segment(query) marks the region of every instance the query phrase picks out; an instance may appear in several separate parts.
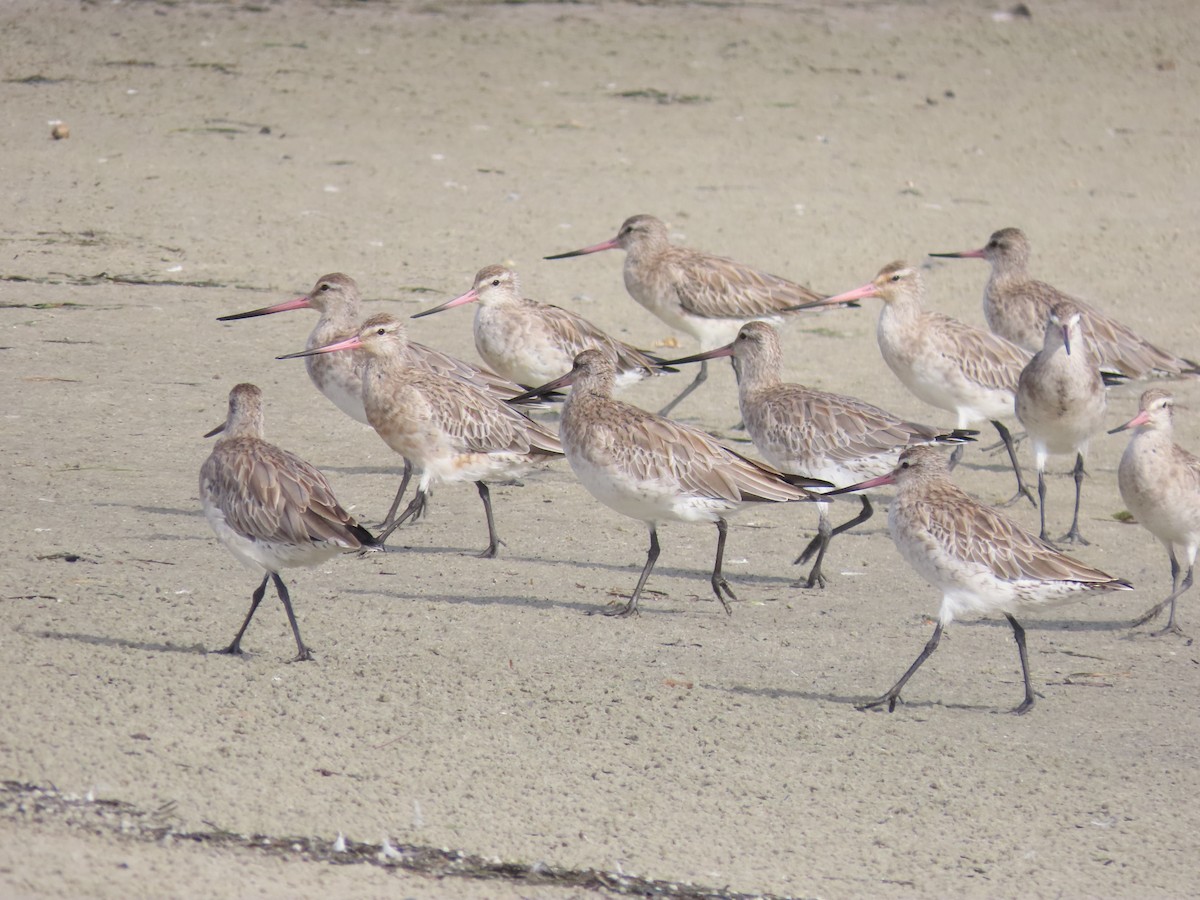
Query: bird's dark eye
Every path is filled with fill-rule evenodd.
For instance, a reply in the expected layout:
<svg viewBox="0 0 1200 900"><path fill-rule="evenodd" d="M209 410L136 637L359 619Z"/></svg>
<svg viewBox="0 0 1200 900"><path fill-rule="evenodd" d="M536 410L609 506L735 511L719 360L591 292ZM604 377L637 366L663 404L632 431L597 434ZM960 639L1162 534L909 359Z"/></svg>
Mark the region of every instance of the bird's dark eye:
<svg viewBox="0 0 1200 900"><path fill-rule="evenodd" d="M383 335L386 333L386 329L382 327L380 327L376 330L377 335Z"/></svg>
<svg viewBox="0 0 1200 900"><path fill-rule="evenodd" d="M891 275L890 281L894 282L898 282L900 280L900 276L898 272L892 276Z"/></svg>
<svg viewBox="0 0 1200 900"><path fill-rule="evenodd" d="M906 469L910 467L910 463L906 461L900 464L900 468L902 469Z"/></svg>
<svg viewBox="0 0 1200 900"><path fill-rule="evenodd" d="M502 281L498 278L494 279L493 278L492 285L495 286L499 286L499 285Z"/></svg>
<svg viewBox="0 0 1200 900"><path fill-rule="evenodd" d="M331 285L327 283L322 283L319 287L320 292L325 292L331 289Z"/></svg>

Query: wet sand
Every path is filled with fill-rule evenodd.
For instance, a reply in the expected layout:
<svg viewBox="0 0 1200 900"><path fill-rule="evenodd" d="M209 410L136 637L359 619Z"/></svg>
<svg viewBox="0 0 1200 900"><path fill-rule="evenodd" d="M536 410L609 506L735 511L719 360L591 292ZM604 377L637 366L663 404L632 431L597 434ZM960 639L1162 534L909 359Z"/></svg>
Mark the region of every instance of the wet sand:
<svg viewBox="0 0 1200 900"><path fill-rule="evenodd" d="M979 247L997 227L1019 225L1031 236L1034 273L1103 307L1182 355L1200 355L1195 278L1200 9L1179 0L1138 12L1115 2L1034 5L1032 19L997 20L989 3L752 6L396 3L41 3L19 0L0 9L7 206L0 237L0 356L7 378L0 632L8 694L0 737L0 779L130 805L160 829L147 832L74 803L0 802L0 893L16 897L384 896L557 898L594 895L593 888L423 875L162 835L258 834L459 850L527 872L542 865L793 896L1183 896L1196 893L1200 660L1190 638L1154 637L1128 623L1170 589L1166 554L1144 529L1121 523L1115 472L1126 438L1098 436L1090 453L1080 557L1139 588L1025 618L1038 705L1024 718L1006 714L1022 697L1016 651L1005 621L955 622L893 715L854 710L892 684L928 639L939 599L897 556L881 514L832 545L825 591L799 590L791 561L816 528L813 509L749 509L731 522L726 574L740 598L727 618L708 590L714 528L670 524L637 620L590 615L629 596L645 557L646 529L596 503L561 463L492 491L503 548L497 561L474 559L487 537L471 486L440 488L428 520L396 533L386 557L346 558L286 575L315 663L289 664L294 647L280 603L268 597L244 640L245 658L216 655L239 626L257 579L217 543L198 508L197 474L233 383L253 380L266 392L268 437L322 467L345 506L377 523L395 490L399 462L374 434L341 415L282 354L302 348L315 317L303 312L221 325L215 317L298 296L326 271L353 274L373 310L412 314L466 290L479 267L501 261L518 269L528 296L576 309L627 341L668 352L696 350L627 298L616 252L552 263L540 257L610 238L626 215L651 212L668 222L676 239L833 292L857 286L895 257L925 264L929 305L980 325L984 262L929 260L924 253ZM790 379L858 395L922 421L954 424L905 393L878 357L873 305L793 323L783 332ZM678 416L738 441L733 374L722 364ZM1012 493L1006 459L971 447L956 480L990 502ZM474 360L468 310L413 322L413 338ZM1177 383L1179 440L1200 448L1200 384ZM1051 533L1069 525L1071 460L1052 461ZM653 410L682 387L679 375L636 387L626 397ZM1139 385L1111 393L1111 426L1134 414ZM1180 621L1189 635L1200 625L1196 597L1184 596ZM1038 512L1026 504L1012 513L1034 530Z"/></svg>

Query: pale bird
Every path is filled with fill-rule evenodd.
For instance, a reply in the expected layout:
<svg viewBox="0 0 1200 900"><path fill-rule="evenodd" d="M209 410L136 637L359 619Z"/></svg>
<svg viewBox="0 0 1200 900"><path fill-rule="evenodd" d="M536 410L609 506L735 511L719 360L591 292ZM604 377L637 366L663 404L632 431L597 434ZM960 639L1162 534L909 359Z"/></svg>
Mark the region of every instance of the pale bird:
<svg viewBox="0 0 1200 900"><path fill-rule="evenodd" d="M1134 627L1148 622L1169 606L1168 623L1161 633L1182 633L1177 623L1176 604L1179 597L1192 587L1194 566L1200 542L1200 459L1177 444L1173 437L1173 396L1166 391L1152 388L1141 395L1138 415L1109 433L1135 429L1118 467L1118 485L1124 502L1139 524L1160 540L1168 552L1171 566L1172 590L1167 597L1134 622ZM1180 551L1186 563L1186 573L1181 584Z"/></svg>
<svg viewBox="0 0 1200 900"><path fill-rule="evenodd" d="M1024 686L1024 700L1012 711L1021 715L1034 706L1035 698L1030 675L1024 630L1013 614L1055 607L1097 593L1132 589L1132 585L1065 555L1046 542L1031 535L998 510L978 502L951 481L945 457L937 447L921 446L904 451L894 472L833 493L865 489L885 484L896 484L897 495L889 510L889 529L898 551L920 576L942 592L942 603L934 633L914 663L884 695L859 707L863 710L885 705L892 712L906 683L937 647L945 627L964 614L1003 613L1013 631L1018 649Z"/></svg>
<svg viewBox="0 0 1200 900"><path fill-rule="evenodd" d="M474 482L484 507L490 543L480 556L495 557L500 543L494 522L487 479L515 477L535 464L559 457L563 451L556 435L480 385L411 364L405 323L388 314L371 316L351 338L278 358L285 359L337 352L363 351L366 358L363 373L363 400L369 423L390 448L413 462L418 474L418 494L405 510L380 536L382 542L404 521L422 515L430 489L436 483Z"/></svg>

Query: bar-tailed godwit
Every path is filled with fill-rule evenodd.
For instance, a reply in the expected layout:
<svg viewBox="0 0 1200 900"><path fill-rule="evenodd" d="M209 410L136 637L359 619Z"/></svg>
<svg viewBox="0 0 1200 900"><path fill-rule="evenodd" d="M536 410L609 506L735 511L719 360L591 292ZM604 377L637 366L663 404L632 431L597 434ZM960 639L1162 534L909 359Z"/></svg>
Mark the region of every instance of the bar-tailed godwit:
<svg viewBox="0 0 1200 900"><path fill-rule="evenodd" d="M1102 430L1107 407L1106 391L1097 360L1085 334L1085 312L1069 301L1061 301L1052 307L1044 327L1044 344L1021 372L1015 402L1017 418L1025 426L1035 453L1042 540L1047 540L1045 466L1049 454L1074 454L1075 507L1071 528L1061 540L1088 544L1079 531L1079 515L1085 459L1090 438Z"/></svg>
<svg viewBox="0 0 1200 900"><path fill-rule="evenodd" d="M236 558L253 568L265 571L264 578L253 594L250 610L231 644L221 652L239 655L241 640L265 594L268 580L272 580L283 604L296 641L298 661L312 659L311 651L303 642L287 589L279 573L283 567L315 565L345 551L379 549L378 541L340 506L323 474L305 460L264 440L262 393L256 385L241 383L231 390L226 422L205 436L222 434L200 470L199 491L204 513L214 532Z"/></svg>
<svg viewBox="0 0 1200 900"><path fill-rule="evenodd" d="M972 440L977 432L964 430L947 433L926 425L910 422L857 398L813 389L800 384L783 382L781 374L783 356L776 328L762 321L744 324L733 343L701 354L669 361L673 364L730 356L737 362L740 410L743 422L760 455L772 466L784 472L821 479L840 487L892 471L904 447L926 443L957 444ZM803 564L816 552L816 560L803 587L825 586L822 564L831 538L870 519L874 509L866 493L861 494L862 510L856 517L834 528L830 526L827 501L816 503L819 513L818 533L794 562Z"/></svg>
<svg viewBox="0 0 1200 900"><path fill-rule="evenodd" d="M983 258L991 264L991 274L983 294L983 308L989 327L999 335L1033 352L1041 348L1045 321L1054 305L1062 300L1072 302L1085 313L1085 335L1090 338L1103 368L1134 379L1200 374L1200 366L1194 362L1158 348L1123 324L1090 305L1030 276L1027 269L1032 249L1026 236L1020 229L1010 227L994 232L984 247L974 250L929 255L947 258Z"/></svg>
<svg viewBox="0 0 1200 900"><path fill-rule="evenodd" d="M1200 459L1177 444L1173 438L1173 396L1162 389L1151 389L1141 395L1138 415L1109 433L1115 433L1132 428L1134 432L1118 467L1118 484L1123 500L1138 522L1160 540L1169 553L1173 589L1167 597L1134 622L1135 626L1148 622L1169 606L1170 610L1167 625L1160 633L1182 634L1176 620L1176 604L1178 597L1192 587L1194 566L1200 542ZM1182 551L1188 568L1181 584L1178 551Z"/></svg>
<svg viewBox="0 0 1200 900"><path fill-rule="evenodd" d="M636 215L626 219L613 239L574 251L545 257L554 260L614 249L625 250L624 282L632 298L667 324L697 339L705 351L732 341L743 323L756 319L778 323L796 310L792 308L821 299L821 295L797 283L753 269L735 261L672 244L666 224L651 215ZM696 378L658 413L665 416L707 379L707 362L702 364Z"/></svg>
<svg viewBox="0 0 1200 900"><path fill-rule="evenodd" d="M915 396L932 406L954 413L960 430L985 419L995 427L1004 444L1017 479L1017 491L1007 503L1011 504L1023 496L1035 504L1031 491L1025 484L1010 432L1000 419L1015 415L1014 399L1020 374L1032 354L998 336L924 307L924 286L919 270L899 260L882 268L873 281L850 291L818 301L810 306L832 305L860 298L877 297L885 302L877 325L877 342L886 364ZM953 452L952 463L961 457L962 445Z"/></svg>
<svg viewBox="0 0 1200 900"><path fill-rule="evenodd" d="M241 313L219 317L217 321L231 321L299 309L311 308L319 311L319 318L306 342L306 349L314 349L352 337L362 324L361 295L356 280L342 273L332 273L320 277L307 295L273 305ZM310 355L304 361L310 378L320 392L351 418L369 426L362 396L362 371L366 361L363 352ZM420 343L409 341L405 345L409 363L435 373L453 376L477 384L505 400L521 393L526 388L487 370ZM390 529L411 476L411 461L404 459L404 477L381 528Z"/></svg>
<svg viewBox="0 0 1200 900"><path fill-rule="evenodd" d="M640 595L660 553L657 526L665 521L708 522L717 525L718 541L710 584L727 613L732 612L727 599L737 599L722 573L728 516L750 503L816 500L820 498L804 486L829 486L826 482L784 475L728 449L702 430L672 421L612 398L615 376L615 363L606 352L593 348L578 354L571 371L531 393L573 386L562 411L561 440L568 462L584 487L600 501L620 513L648 524L650 544L645 565L629 601L612 615L637 615Z"/></svg>
<svg viewBox="0 0 1200 900"><path fill-rule="evenodd" d="M1025 531L998 510L980 503L951 482L945 457L937 447L923 446L904 450L896 470L839 492L895 483L898 495L889 510L889 530L900 553L920 576L942 592L942 603L934 633L914 663L884 695L859 707L867 709L885 705L892 712L908 680L937 647L945 627L962 614L1003 613L1012 628L1018 649L1024 685L1024 700L1012 711L1021 715L1033 707L1035 699L1030 676L1024 630L1013 614L1043 609L1078 600L1089 594L1132 589L1131 585L1064 554Z"/></svg>
<svg viewBox="0 0 1200 900"><path fill-rule="evenodd" d="M487 390L473 383L410 364L405 323L385 313L369 318L354 336L331 344L279 357L285 359L328 353L362 350L367 358L362 374L364 407L371 426L392 449L413 462L418 471L418 494L405 510L380 537L381 541L406 520L420 515L432 484L474 481L484 507L490 543L480 556L495 557L500 542L495 528L487 479L512 478L539 462L551 460L563 453L557 436Z"/></svg>
<svg viewBox="0 0 1200 900"><path fill-rule="evenodd" d="M662 359L616 339L574 312L523 297L517 273L503 265L482 268L476 275L471 290L434 308L416 314L411 318L418 318L473 302L479 302L473 325L475 346L481 358L498 373L514 382L532 387L544 384L570 371L576 354L591 347L603 348L615 358L617 367L617 387L621 388L663 371Z"/></svg>

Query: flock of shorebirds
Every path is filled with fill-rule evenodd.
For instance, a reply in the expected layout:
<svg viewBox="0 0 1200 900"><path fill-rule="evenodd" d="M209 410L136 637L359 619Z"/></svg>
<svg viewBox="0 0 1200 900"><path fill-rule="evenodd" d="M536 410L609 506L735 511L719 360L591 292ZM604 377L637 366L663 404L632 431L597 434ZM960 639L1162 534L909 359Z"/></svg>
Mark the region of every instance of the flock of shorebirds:
<svg viewBox="0 0 1200 900"><path fill-rule="evenodd" d="M727 613L735 594L722 573L728 515L752 503L814 502L819 510L818 530L795 562L814 561L803 586L824 586L823 564L831 539L874 514L868 490L894 484L887 525L902 556L943 595L935 631L914 663L885 695L862 706L894 708L907 681L937 646L945 626L962 613L1004 613L1017 641L1024 683L1020 714L1034 705L1024 633L1014 614L1133 586L1065 554L1047 539L1045 465L1049 455L1074 455L1075 504L1071 528L1059 541L1086 544L1078 525L1087 442L1105 428L1108 383L1199 375L1198 364L1156 347L1105 313L1028 276L1029 242L1015 227L997 231L981 249L933 256L987 259L992 269L982 300L989 331L925 309L921 271L900 261L886 265L868 285L833 296L672 243L663 221L642 214L627 219L613 239L546 259L558 259L614 249L625 250L624 282L631 297L667 324L698 339L702 353L670 361L618 341L573 312L523 298L516 273L502 265L482 268L469 291L415 317L477 302L473 338L486 369L409 340L405 322L385 313L362 320L358 287L346 274L325 275L305 297L226 317L221 322L310 307L321 315L303 351L278 358L303 357L313 384L346 414L370 426L404 461L404 480L377 536L339 505L322 473L303 459L263 440L263 395L253 384L234 386L220 437L200 473L200 496L211 527L236 557L265 573L228 653L234 653L272 580L288 614L300 660L309 659L280 570L318 563L342 552L381 550L394 528L423 514L434 485L472 480L483 502L489 541L481 556L494 557L500 546L487 484L564 456L581 483L602 503L649 526L646 562L628 602L610 614L633 615L660 551L657 526L666 521L714 523L719 533L710 586ZM853 305L869 297L884 301L876 335L883 358L902 383L922 401L957 418L950 431L908 421L862 400L783 381L777 323L810 310ZM1168 549L1173 591L1134 625L1170 609L1166 630L1177 634L1176 599L1191 587L1200 534L1200 460L1172 441L1172 394L1154 387L1142 394L1139 413L1119 428L1134 432L1118 468L1119 490L1130 511ZM991 421L1007 448L1018 486L1010 504L1026 499L1041 509L1040 536L954 485L949 474L982 421ZM706 379L708 359L732 357L743 424L763 462L750 459L698 428L666 417ZM657 414L613 398L614 390L693 362L701 364L693 381ZM1024 481L1006 421L1016 419L1029 435L1038 471L1037 501ZM862 509L835 528L829 519L830 500L857 491ZM557 428L527 411L562 401ZM417 492L402 512L399 505L414 471Z"/></svg>

